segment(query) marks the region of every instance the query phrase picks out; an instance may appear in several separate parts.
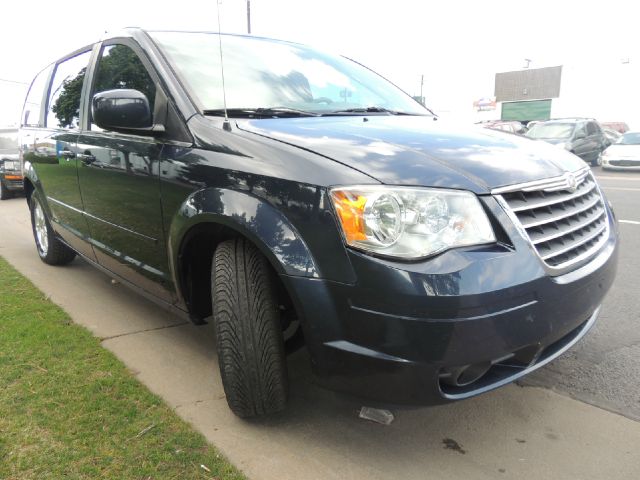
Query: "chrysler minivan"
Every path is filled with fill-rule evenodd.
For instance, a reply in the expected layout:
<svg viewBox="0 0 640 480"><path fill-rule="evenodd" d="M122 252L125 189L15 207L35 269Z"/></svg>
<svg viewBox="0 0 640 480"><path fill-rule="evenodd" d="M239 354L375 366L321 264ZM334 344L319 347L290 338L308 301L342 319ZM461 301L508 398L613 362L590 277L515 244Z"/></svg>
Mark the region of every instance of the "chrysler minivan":
<svg viewBox="0 0 640 480"><path fill-rule="evenodd" d="M26 188L37 253L46 264L65 265L77 256L181 316L215 325L218 363L229 407L241 418L283 410L288 392L287 353L305 345L318 381L326 386L391 403L432 404L467 398L511 382L553 360L580 340L594 323L616 271L618 232L614 214L587 165L578 156L544 143L473 126L445 122L388 81L355 61L293 43L249 36L129 29L77 50L45 67L34 79L25 102L20 131Z"/></svg>

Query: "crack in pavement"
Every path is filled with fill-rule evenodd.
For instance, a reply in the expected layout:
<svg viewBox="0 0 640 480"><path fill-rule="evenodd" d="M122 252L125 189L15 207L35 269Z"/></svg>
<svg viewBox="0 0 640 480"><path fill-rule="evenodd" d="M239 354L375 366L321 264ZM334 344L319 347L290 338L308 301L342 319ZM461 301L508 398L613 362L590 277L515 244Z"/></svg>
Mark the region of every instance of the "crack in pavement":
<svg viewBox="0 0 640 480"><path fill-rule="evenodd" d="M127 336L159 330L177 327L187 325L192 322L185 321L180 323L151 328L137 331L124 333L105 337L100 337L100 341L103 342L113 339L122 337Z"/></svg>

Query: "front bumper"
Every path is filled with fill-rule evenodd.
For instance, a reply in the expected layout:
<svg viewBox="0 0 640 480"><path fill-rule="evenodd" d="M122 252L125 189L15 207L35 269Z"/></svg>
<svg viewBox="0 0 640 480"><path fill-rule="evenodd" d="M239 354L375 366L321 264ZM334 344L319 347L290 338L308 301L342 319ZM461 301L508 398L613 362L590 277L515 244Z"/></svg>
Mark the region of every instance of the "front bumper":
<svg viewBox="0 0 640 480"><path fill-rule="evenodd" d="M301 314L303 329L314 369L322 383L329 387L386 402L416 404L435 404L468 397L499 387L549 362L577 342L594 323L602 300L614 280L617 264L617 228L609 211L610 233L606 243L596 255L577 269L559 276L552 276L524 242L515 241L513 248L502 246L453 250L419 264L400 264L350 252L350 260L358 279L355 285L310 278L283 277ZM453 385L446 379L467 366L489 370L467 385Z"/></svg>
<svg viewBox="0 0 640 480"><path fill-rule="evenodd" d="M627 170L640 171L640 159L621 159L603 158L603 162L602 165L603 169L616 170Z"/></svg>
<svg viewBox="0 0 640 480"><path fill-rule="evenodd" d="M24 184L22 175L5 173L5 174L0 175L0 179L7 190L14 191L22 191L24 188Z"/></svg>

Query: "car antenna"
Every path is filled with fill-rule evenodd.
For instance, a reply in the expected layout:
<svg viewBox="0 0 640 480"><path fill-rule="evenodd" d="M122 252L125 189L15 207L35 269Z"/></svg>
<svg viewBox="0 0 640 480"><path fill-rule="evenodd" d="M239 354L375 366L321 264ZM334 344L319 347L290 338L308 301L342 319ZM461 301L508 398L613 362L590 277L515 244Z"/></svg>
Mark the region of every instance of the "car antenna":
<svg viewBox="0 0 640 480"><path fill-rule="evenodd" d="M221 72L222 84L223 98L224 116L223 129L226 131L231 131L231 125L228 116L226 100L226 94L224 73L223 58L222 42L221 38L220 15L220 11L219 7L221 3L221 0L217 0L217 16L218 26L219 48L220 60Z"/></svg>

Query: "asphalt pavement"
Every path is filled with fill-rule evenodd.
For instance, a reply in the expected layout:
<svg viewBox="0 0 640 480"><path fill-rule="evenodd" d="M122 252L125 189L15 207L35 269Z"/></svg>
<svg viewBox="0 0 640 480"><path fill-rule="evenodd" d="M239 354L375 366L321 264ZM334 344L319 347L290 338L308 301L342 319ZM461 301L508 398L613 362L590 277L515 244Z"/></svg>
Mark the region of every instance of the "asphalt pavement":
<svg viewBox="0 0 640 480"><path fill-rule="evenodd" d="M0 253L75 320L90 330L143 382L218 447L252 479L497 479L623 479L640 478L640 312L637 275L640 259L640 174L596 172L621 221L622 239L618 277L603 306L598 324L574 349L524 381L469 400L445 406L394 410L397 419L388 427L358 419L360 401L319 388L313 382L304 349L289 358L291 399L288 411L266 420L242 421L228 410L218 372L211 325L198 327L182 321L135 294L79 259L64 267L50 267L39 261L31 236L28 211L23 197L0 202Z"/></svg>
<svg viewBox="0 0 640 480"><path fill-rule="evenodd" d="M599 319L587 336L572 349L546 367L535 372L524 379L521 384L542 386L640 421L640 172L623 172L605 171L595 168L595 174L619 221L621 237L618 272L614 285L605 299Z"/></svg>

